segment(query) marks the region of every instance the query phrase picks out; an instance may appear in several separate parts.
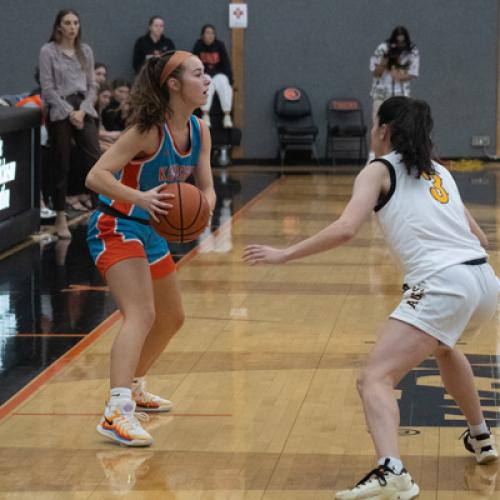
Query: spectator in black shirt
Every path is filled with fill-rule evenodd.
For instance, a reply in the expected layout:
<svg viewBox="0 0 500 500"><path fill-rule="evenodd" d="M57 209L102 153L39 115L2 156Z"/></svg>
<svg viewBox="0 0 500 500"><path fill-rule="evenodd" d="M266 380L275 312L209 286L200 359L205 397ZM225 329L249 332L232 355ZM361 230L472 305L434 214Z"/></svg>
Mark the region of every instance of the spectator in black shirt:
<svg viewBox="0 0 500 500"><path fill-rule="evenodd" d="M145 61L145 60L158 55L169 50L175 50L175 45L172 40L164 36L164 20L159 16L153 16L149 21L149 28L147 34L138 38L134 46L133 61L133 66L136 73L138 73Z"/></svg>
<svg viewBox="0 0 500 500"><path fill-rule="evenodd" d="M230 60L225 47L224 43L216 38L216 32L214 26L207 24L202 27L201 33L201 37L195 44L192 52L200 58L204 65L205 71L211 78L212 82L209 88L207 103L201 108L203 113L203 120L210 126L209 112L213 101L214 91L218 94L222 110L224 112L223 127L230 128L233 126L230 114L232 109L233 91L232 86L233 78Z"/></svg>

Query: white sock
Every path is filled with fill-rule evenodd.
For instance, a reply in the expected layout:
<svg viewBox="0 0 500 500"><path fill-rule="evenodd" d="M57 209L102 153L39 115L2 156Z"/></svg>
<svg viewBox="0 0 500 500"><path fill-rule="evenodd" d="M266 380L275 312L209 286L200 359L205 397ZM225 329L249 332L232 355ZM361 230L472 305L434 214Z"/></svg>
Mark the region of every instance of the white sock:
<svg viewBox="0 0 500 500"><path fill-rule="evenodd" d="M476 425L469 425L469 427L470 433L472 437L478 436L482 434L490 434L490 431L486 422L483 420L480 424Z"/></svg>
<svg viewBox="0 0 500 500"><path fill-rule="evenodd" d="M378 461L378 465L385 465L390 469L396 474L401 474L402 471L404 467L402 462L399 458L388 456L383 456L385 457L381 457Z"/></svg>
<svg viewBox="0 0 500 500"><path fill-rule="evenodd" d="M112 388L110 391L110 398L109 402L111 403L115 401L120 400L126 399L131 400L132 398L132 393L130 388L122 387L115 387L117 388Z"/></svg>

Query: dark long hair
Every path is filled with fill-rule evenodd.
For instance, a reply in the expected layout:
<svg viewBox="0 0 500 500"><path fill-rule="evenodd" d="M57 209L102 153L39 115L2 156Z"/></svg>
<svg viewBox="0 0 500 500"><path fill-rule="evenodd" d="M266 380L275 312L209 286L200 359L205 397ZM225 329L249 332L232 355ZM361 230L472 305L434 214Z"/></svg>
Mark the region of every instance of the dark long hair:
<svg viewBox="0 0 500 500"><path fill-rule="evenodd" d="M108 73L108 68L106 64L101 62L96 61L94 64L94 70L98 70L97 69L102 67L103 68L107 71L105 72Z"/></svg>
<svg viewBox="0 0 500 500"><path fill-rule="evenodd" d="M61 9L57 14L54 23L50 37L48 42L54 42L60 44L62 39L61 34L58 29L59 28L63 18L68 14L72 14L76 16L80 22L78 34L75 40L75 52L82 68L82 69L86 70L87 63L81 45L81 41L82 31L80 17L76 11L72 9Z"/></svg>
<svg viewBox="0 0 500 500"><path fill-rule="evenodd" d="M394 96L383 102L378 112L379 125L387 124L389 127L391 144L396 151L401 154L404 163L410 175L415 171L417 179L423 173L430 175L435 173L432 165L433 143L431 137L433 122L429 105L424 101L402 96Z"/></svg>
<svg viewBox="0 0 500 500"><path fill-rule="evenodd" d="M414 44L411 41L410 36L408 31L405 27L400 25L394 28L390 36L386 41L390 47L392 46L396 46L398 36L404 35L405 43L405 48L402 50L410 52L414 48Z"/></svg>
<svg viewBox="0 0 500 500"><path fill-rule="evenodd" d="M166 113L172 117L173 110L170 106L170 94L166 82L162 87L160 84L160 79L163 68L175 52L172 50L164 53L156 57L149 58L142 67L133 85L130 96L130 113L127 119L127 126L137 126L139 132L143 133L151 129L154 125L164 122ZM182 65L174 70L170 76L179 79L183 71Z"/></svg>
<svg viewBox="0 0 500 500"><path fill-rule="evenodd" d="M128 87L130 90L132 86L129 81L125 79L121 78L116 78L118 79L114 79L111 84L113 90L115 90L120 87Z"/></svg>
<svg viewBox="0 0 500 500"><path fill-rule="evenodd" d="M205 31L207 28L211 28L214 32L214 34L216 39L217 33L215 28L212 24L208 24L208 23L202 26L200 34L201 38L203 36Z"/></svg>

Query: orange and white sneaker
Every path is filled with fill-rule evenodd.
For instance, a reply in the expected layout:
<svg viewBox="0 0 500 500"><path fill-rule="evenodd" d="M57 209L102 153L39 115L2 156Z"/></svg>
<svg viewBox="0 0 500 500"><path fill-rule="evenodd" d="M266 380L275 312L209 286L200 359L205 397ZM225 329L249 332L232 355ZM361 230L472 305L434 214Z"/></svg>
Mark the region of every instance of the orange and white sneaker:
<svg viewBox="0 0 500 500"><path fill-rule="evenodd" d="M153 438L141 425L137 419L147 420L147 415L140 413L135 413L135 404L132 400L123 399L106 406L103 417L96 428L97 432L105 437L122 445L135 447L150 446L153 442Z"/></svg>
<svg viewBox="0 0 500 500"><path fill-rule="evenodd" d="M132 397L137 406L137 410L145 412L168 412L172 410L173 406L172 402L146 391L145 386L146 385L144 379L141 382L132 384Z"/></svg>

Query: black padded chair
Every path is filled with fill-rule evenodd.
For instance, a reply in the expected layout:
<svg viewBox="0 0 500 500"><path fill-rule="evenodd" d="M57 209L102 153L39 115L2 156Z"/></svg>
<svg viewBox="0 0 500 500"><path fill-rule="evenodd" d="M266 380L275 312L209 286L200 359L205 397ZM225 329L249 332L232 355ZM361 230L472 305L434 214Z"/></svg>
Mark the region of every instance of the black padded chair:
<svg viewBox="0 0 500 500"><path fill-rule="evenodd" d="M331 160L333 165L335 165L335 157L337 152L353 152L352 146L354 141L358 149L359 161L361 163L367 158L367 144L366 139L367 127L364 121L363 110L360 102L355 99L330 99L327 104L327 132L325 158Z"/></svg>
<svg viewBox="0 0 500 500"><path fill-rule="evenodd" d="M308 96L302 89L295 87L287 87L281 89L276 92L274 100L274 108L276 124L278 135L280 164L284 164L285 157L287 150L310 150L313 158L319 165L319 161L316 148L316 138L318 133L318 129L313 122L310 102Z"/></svg>

